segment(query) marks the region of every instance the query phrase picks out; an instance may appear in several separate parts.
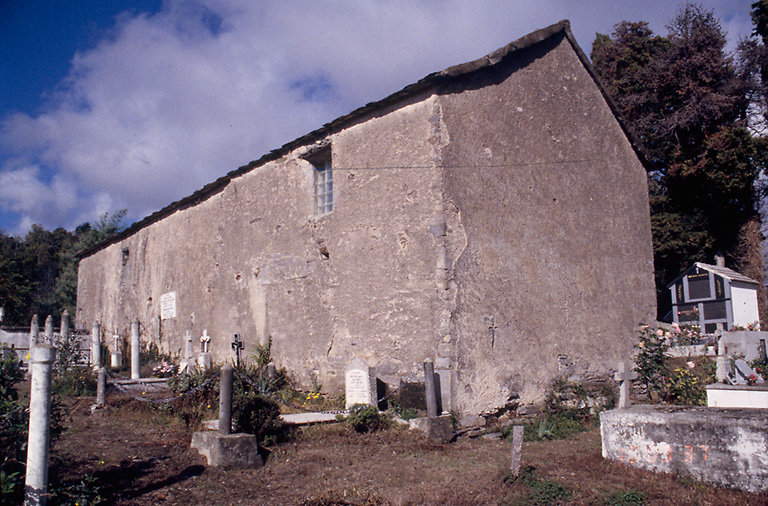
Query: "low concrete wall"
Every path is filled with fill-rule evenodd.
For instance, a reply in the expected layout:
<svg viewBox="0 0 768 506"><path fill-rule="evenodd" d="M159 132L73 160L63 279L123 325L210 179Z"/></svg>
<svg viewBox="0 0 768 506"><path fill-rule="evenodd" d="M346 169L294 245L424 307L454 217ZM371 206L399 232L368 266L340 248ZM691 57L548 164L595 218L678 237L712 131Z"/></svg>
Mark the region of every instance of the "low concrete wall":
<svg viewBox="0 0 768 506"><path fill-rule="evenodd" d="M672 357L688 357L711 356L716 356L716 347L702 344L703 345L688 345L672 346L667 350L666 355Z"/></svg>
<svg viewBox="0 0 768 506"><path fill-rule="evenodd" d="M23 330L12 328L8 328L4 329L0 329L0 343L4 344L9 347L13 347L19 350L28 350L29 346L29 337L30 333L29 329Z"/></svg>
<svg viewBox="0 0 768 506"><path fill-rule="evenodd" d="M759 357L759 353L758 349L760 340L768 340L768 332L762 331L730 331L722 333L722 339L726 347L726 351L729 356L736 354L741 354L747 362L753 361Z"/></svg>
<svg viewBox="0 0 768 506"><path fill-rule="evenodd" d="M734 408L755 408L768 409L768 385L764 384L751 386L745 385L729 385L716 383L707 385L707 405L711 407ZM768 412L764 414L768 419Z"/></svg>
<svg viewBox="0 0 768 506"><path fill-rule="evenodd" d="M768 431L766 427L766 412L762 410L638 405L627 409L617 409L604 412L600 415L603 457L633 466L658 472L687 472L699 480L756 493L768 491Z"/></svg>

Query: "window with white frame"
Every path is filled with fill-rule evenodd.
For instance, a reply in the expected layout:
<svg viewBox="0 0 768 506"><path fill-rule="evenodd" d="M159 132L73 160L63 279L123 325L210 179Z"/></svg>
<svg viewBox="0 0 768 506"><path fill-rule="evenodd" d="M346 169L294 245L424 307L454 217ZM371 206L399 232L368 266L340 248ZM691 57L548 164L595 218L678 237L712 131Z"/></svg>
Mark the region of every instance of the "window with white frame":
<svg viewBox="0 0 768 506"><path fill-rule="evenodd" d="M314 167L315 215L321 215L329 213L333 210L334 197L333 190L333 176L330 156L321 160L314 160L312 163Z"/></svg>

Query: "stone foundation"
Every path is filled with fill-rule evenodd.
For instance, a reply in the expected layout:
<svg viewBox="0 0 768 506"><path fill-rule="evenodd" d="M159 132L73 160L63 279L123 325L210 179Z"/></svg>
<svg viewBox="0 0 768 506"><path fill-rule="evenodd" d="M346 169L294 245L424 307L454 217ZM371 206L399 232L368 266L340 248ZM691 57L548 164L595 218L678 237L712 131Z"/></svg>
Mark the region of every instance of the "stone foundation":
<svg viewBox="0 0 768 506"><path fill-rule="evenodd" d="M191 447L197 449L207 460L209 466L219 466L227 468L236 468L241 469L262 467L264 463L263 459L258 452L258 447L255 435L241 433L224 435L213 431L202 431L193 433Z"/></svg>

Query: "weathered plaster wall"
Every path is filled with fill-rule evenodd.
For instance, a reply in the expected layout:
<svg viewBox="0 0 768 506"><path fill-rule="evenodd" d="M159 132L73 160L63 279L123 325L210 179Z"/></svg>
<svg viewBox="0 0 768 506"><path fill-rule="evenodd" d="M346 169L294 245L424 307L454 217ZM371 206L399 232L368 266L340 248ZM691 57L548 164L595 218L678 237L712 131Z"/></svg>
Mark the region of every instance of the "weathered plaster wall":
<svg viewBox="0 0 768 506"><path fill-rule="evenodd" d="M606 371L631 352L631 328L656 314L646 174L619 125L566 39L552 39L524 51L505 71L484 72L475 77L473 90L449 89L439 97L450 141L443 151L446 207L456 219L448 234L458 236L450 255L455 258L454 277L457 287L452 343L458 360L456 400L461 411L475 412L503 406L507 399L538 400L556 375L582 377Z"/></svg>
<svg viewBox="0 0 768 506"><path fill-rule="evenodd" d="M658 472L675 473L688 473L699 480L756 493L768 492L768 433L765 429L765 411L758 409L733 409L698 407L660 406L634 406L628 409L606 411L600 414L603 457L633 466Z"/></svg>
<svg viewBox="0 0 768 506"><path fill-rule="evenodd" d="M344 366L353 356L362 358L382 373L417 374L419 365L439 338L433 330L432 317L437 298L434 279L436 241L428 226L440 212L438 154L441 144L436 98L423 96L331 135L334 172L335 211L322 217L313 216L313 170L300 149L281 160L261 166L232 181L224 190L193 207L185 208L80 262L77 324L88 328L94 319L127 335L131 318L140 318L144 338L158 341L164 349L180 353L183 333L189 329L196 338L205 328L213 337L210 347L218 361L231 357L230 342L235 332L246 340L246 352L271 335L275 360L307 387L316 382L328 388L342 387ZM177 297L177 318L159 321L161 294L173 291Z"/></svg>

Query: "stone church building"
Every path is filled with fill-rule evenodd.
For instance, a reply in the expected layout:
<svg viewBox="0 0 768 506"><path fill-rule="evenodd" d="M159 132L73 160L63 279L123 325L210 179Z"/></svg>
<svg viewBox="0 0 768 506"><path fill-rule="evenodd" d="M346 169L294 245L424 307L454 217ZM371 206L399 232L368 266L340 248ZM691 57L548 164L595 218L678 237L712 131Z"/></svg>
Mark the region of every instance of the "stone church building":
<svg viewBox="0 0 768 506"><path fill-rule="evenodd" d="M567 20L528 35L484 57L431 74L377 102L370 103L253 161L136 223L118 235L81 253L76 321L84 329L96 321L125 335L133 318L141 321L142 337L178 354L187 329L196 337L208 330L215 361L230 360L232 336L237 332L245 342L246 357L271 336L273 359L301 386L322 385L323 391L343 391L345 365L353 359L363 359L380 378L418 379L424 359L433 359L441 378L444 407L465 414L488 413L515 399L523 403L539 400L556 377L586 378L606 374L632 351L634 326L656 318L647 181L639 145L617 116L570 31Z"/></svg>

